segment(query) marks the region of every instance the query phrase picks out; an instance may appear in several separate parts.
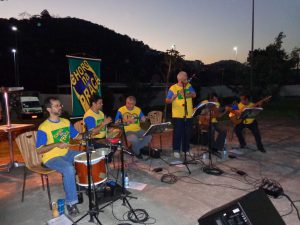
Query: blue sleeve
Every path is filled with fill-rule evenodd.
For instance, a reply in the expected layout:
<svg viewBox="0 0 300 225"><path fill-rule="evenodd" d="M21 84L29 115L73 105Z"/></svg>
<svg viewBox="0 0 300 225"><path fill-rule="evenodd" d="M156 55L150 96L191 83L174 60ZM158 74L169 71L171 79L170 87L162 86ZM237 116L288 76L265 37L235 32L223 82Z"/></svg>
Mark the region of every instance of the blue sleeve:
<svg viewBox="0 0 300 225"><path fill-rule="evenodd" d="M142 111L141 111L139 115L139 119L140 118L144 117L144 115Z"/></svg>
<svg viewBox="0 0 300 225"><path fill-rule="evenodd" d="M169 90L167 94L167 98L166 96L167 99L171 99L174 94L173 91Z"/></svg>
<svg viewBox="0 0 300 225"><path fill-rule="evenodd" d="M39 147L43 146L47 144L47 135L44 131L40 130L38 130L37 132L37 136L36 140L37 138L36 144L36 148L41 148Z"/></svg>
<svg viewBox="0 0 300 225"><path fill-rule="evenodd" d="M234 110L238 110L239 109L237 105L233 105L232 108Z"/></svg>
<svg viewBox="0 0 300 225"><path fill-rule="evenodd" d="M71 123L70 126L70 136L71 138L75 138L79 133L74 127Z"/></svg>
<svg viewBox="0 0 300 225"><path fill-rule="evenodd" d="M120 111L117 111L116 117L115 118L115 122L121 119L122 117L122 115Z"/></svg>
<svg viewBox="0 0 300 225"><path fill-rule="evenodd" d="M89 116L85 118L84 121L85 124L88 130L90 130L94 128L95 126L96 128L96 122L94 118L90 116Z"/></svg>
<svg viewBox="0 0 300 225"><path fill-rule="evenodd" d="M195 91L193 87L191 85L189 88L190 93L195 93Z"/></svg>

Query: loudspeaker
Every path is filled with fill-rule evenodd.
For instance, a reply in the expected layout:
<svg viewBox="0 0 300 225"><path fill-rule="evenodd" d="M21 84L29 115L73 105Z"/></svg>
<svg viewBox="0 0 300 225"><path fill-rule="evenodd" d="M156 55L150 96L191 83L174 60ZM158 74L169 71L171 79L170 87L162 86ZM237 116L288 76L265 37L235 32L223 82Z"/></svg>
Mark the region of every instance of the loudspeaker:
<svg viewBox="0 0 300 225"><path fill-rule="evenodd" d="M209 212L204 215L198 219L199 225L286 225L282 219L270 200L265 193L261 190L256 190L244 196L224 205Z"/></svg>

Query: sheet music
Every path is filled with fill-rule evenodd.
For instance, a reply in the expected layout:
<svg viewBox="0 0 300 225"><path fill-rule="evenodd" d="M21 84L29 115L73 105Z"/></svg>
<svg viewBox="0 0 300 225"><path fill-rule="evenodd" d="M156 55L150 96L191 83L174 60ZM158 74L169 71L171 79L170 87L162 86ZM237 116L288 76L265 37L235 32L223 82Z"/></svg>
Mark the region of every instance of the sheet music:
<svg viewBox="0 0 300 225"><path fill-rule="evenodd" d="M164 131L165 129L171 125L171 122L166 122L164 123L156 124L152 124L148 129L143 135L144 136L148 135L148 133L160 133Z"/></svg>
<svg viewBox="0 0 300 225"><path fill-rule="evenodd" d="M200 109L202 110L204 108L210 108L214 106L218 106L217 105L215 102L203 101L201 103L196 106L192 115L193 118L197 112L198 114L198 110Z"/></svg>
<svg viewBox="0 0 300 225"><path fill-rule="evenodd" d="M242 119L249 118L253 118L257 117L259 113L263 110L263 108L255 107L253 108L244 108L242 111L240 118Z"/></svg>

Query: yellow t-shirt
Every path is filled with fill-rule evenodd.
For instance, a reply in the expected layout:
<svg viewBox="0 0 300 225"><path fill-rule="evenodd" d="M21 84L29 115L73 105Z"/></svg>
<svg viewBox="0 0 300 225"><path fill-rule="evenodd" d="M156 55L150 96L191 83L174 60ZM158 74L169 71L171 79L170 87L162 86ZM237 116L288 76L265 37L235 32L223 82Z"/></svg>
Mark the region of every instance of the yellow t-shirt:
<svg viewBox="0 0 300 225"><path fill-rule="evenodd" d="M212 117L211 122L212 123L218 123L218 121L216 117ZM216 104L216 108L219 109L220 107L220 103L219 102L215 102Z"/></svg>
<svg viewBox="0 0 300 225"><path fill-rule="evenodd" d="M48 145L54 143L62 142L69 143L70 139L70 121L66 119L62 118L61 117L59 122L52 122L47 119L39 126L38 131L38 132L42 131L46 136L47 141L44 145ZM60 148L56 147L54 148L48 152L44 153L42 156L42 162L45 163L49 160L55 157L63 156L68 152L68 148ZM43 145L38 146L37 150L43 146ZM39 132L38 134L38 139L39 137ZM39 142L39 140L36 141Z"/></svg>
<svg viewBox="0 0 300 225"><path fill-rule="evenodd" d="M241 110L243 110L245 108L252 108L254 105L255 104L251 102L247 105L244 105L244 104L240 102L238 105L238 109ZM245 124L249 124L253 123L255 119L251 118L243 120L244 125Z"/></svg>
<svg viewBox="0 0 300 225"><path fill-rule="evenodd" d="M105 119L104 113L101 111L98 112L100 113L96 113L92 110L90 109L85 112L84 117L83 119L84 123L88 129L89 130L93 129L95 127L104 122L104 117ZM96 138L105 138L106 136L106 126L105 126L98 132L100 133L94 136Z"/></svg>
<svg viewBox="0 0 300 225"><path fill-rule="evenodd" d="M125 132L131 131L135 132L141 130L140 123L140 119L141 109L139 108L140 107L134 106L133 110L128 110L126 106L120 107L117 113L116 120L118 120L120 116L123 120L124 124L125 123L129 120L127 119L134 119L135 121L135 122L128 125L124 126L125 130ZM122 114L119 116L117 115Z"/></svg>
<svg viewBox="0 0 300 225"><path fill-rule="evenodd" d="M184 104L184 99L182 95L180 94L173 100L172 105L172 117L175 118L184 118L185 109ZM193 107L192 98L186 98L187 106L187 118L191 118L193 113ZM173 84L169 89L173 94L177 94L181 89L182 91L182 87L177 84ZM186 94L190 93L190 87L192 86L188 83L185 88L185 92Z"/></svg>

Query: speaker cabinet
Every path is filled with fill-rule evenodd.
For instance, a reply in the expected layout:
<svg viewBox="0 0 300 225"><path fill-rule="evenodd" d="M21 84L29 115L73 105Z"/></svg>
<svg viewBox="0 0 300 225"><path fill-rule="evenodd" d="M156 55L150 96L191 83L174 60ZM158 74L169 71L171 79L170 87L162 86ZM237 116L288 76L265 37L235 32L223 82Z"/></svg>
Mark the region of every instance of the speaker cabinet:
<svg viewBox="0 0 300 225"><path fill-rule="evenodd" d="M256 190L244 196L224 205L209 212L204 215L198 219L199 225L286 225L282 219L270 200L266 194L261 190Z"/></svg>

